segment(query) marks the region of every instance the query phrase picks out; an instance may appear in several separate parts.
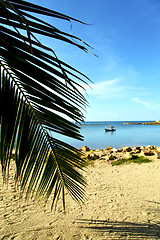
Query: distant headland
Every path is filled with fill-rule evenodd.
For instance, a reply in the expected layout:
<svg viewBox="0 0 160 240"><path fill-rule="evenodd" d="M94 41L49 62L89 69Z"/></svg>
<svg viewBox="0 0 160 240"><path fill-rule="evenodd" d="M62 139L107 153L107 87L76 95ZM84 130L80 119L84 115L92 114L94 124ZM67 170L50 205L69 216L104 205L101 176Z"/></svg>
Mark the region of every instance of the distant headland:
<svg viewBox="0 0 160 240"><path fill-rule="evenodd" d="M160 120L156 120L155 122L128 122L122 124L127 124L140 125L160 125Z"/></svg>

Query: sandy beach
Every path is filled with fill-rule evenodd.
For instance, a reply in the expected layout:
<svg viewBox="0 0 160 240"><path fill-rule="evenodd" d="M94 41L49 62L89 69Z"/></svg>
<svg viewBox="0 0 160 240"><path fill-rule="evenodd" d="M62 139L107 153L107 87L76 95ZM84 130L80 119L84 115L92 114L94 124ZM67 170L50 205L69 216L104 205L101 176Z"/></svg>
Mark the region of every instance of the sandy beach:
<svg viewBox="0 0 160 240"><path fill-rule="evenodd" d="M97 159L93 165L89 165L86 169L85 175L87 180L88 186L86 190L86 198L85 205L80 206L76 203L66 194L66 214L64 214L61 202L59 202L56 212L50 210L51 201L46 205L31 201L25 202L24 199L19 197L19 193L15 191L14 184L14 179L13 175L14 169L13 160L11 164L9 183L8 189L2 184L2 174L0 181L0 239L41 239L64 240L94 240L117 239L160 239L160 159L156 159L155 156L151 156L152 163L145 163L140 165L133 163L126 165L113 166L106 161Z"/></svg>

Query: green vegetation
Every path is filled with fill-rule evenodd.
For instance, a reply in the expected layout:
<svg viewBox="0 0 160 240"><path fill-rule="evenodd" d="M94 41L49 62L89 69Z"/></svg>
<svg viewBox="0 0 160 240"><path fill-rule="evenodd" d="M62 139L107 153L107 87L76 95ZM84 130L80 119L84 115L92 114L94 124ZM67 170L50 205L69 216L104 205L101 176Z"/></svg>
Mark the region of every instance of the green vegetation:
<svg viewBox="0 0 160 240"><path fill-rule="evenodd" d="M153 161L149 159L142 156L140 156L132 155L132 158L128 159L120 159L114 162L112 162L112 165L115 166L123 164L138 163L136 164L148 163Z"/></svg>
<svg viewBox="0 0 160 240"><path fill-rule="evenodd" d="M87 157L89 158L85 158L85 167L90 166L94 166L95 161L96 160L91 157Z"/></svg>
<svg viewBox="0 0 160 240"><path fill-rule="evenodd" d="M95 151L91 150L86 152L87 154L87 155L83 153L83 155L81 152L81 158L84 159L85 166L84 164L85 168L86 167L90 165L93 166L95 161L98 157L95 157L93 153L95 153L93 152ZM93 157L92 155L93 154Z"/></svg>

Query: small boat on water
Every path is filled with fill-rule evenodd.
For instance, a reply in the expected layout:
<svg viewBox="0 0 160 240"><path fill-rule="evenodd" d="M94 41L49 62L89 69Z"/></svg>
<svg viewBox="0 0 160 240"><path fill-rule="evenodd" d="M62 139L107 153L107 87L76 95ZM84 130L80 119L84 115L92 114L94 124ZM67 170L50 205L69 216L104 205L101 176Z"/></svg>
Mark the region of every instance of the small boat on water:
<svg viewBox="0 0 160 240"><path fill-rule="evenodd" d="M116 131L116 129L115 128L109 129L110 128L105 128L105 130L106 132L111 131Z"/></svg>
<svg viewBox="0 0 160 240"><path fill-rule="evenodd" d="M105 125L105 132L109 132L110 130L110 132L115 131L117 130L112 126L111 125L108 129Z"/></svg>

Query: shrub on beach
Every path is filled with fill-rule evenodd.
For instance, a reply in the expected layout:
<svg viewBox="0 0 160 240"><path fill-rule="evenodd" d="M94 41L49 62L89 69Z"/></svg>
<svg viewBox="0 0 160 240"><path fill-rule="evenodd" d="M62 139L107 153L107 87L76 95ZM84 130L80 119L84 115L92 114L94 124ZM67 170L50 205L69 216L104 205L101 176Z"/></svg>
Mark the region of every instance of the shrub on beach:
<svg viewBox="0 0 160 240"><path fill-rule="evenodd" d="M132 158L128 158L127 160L127 158L123 158L116 161L112 162L112 166L115 166L123 164L135 163L139 164L152 162L153 161L149 159L142 156L140 156L132 155Z"/></svg>

